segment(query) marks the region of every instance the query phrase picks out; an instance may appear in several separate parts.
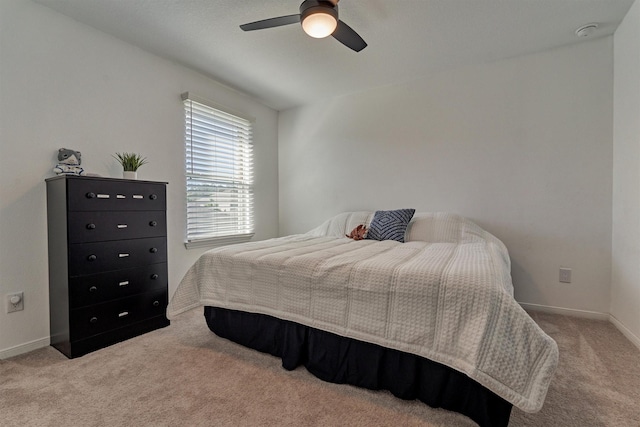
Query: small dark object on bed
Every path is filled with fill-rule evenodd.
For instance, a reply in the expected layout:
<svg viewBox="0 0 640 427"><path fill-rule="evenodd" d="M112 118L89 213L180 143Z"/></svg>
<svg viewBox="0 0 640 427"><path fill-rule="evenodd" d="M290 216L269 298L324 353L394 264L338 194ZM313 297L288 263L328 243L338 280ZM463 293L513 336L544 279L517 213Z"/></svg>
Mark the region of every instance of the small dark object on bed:
<svg viewBox="0 0 640 427"><path fill-rule="evenodd" d="M350 234L345 236L354 240L361 240L365 239L367 232L367 228L364 224L360 224L352 230Z"/></svg>

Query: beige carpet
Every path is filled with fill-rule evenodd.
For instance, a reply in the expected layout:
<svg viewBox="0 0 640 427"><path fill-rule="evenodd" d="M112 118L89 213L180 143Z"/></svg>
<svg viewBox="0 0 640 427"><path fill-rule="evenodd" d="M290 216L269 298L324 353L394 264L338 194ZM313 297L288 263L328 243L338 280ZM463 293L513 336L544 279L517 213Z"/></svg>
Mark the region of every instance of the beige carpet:
<svg viewBox="0 0 640 427"><path fill-rule="evenodd" d="M403 401L386 392L379 392L321 382L302 368L290 372L281 368L279 359L244 348L213 335L206 325L200 308L183 315L170 326L70 361L50 347L0 362L0 426L475 426L473 422L461 415L430 407L418 401ZM526 414L514 407L510 426L578 427L593 426L640 426L640 352L609 323L532 312L532 317L557 341L560 349L560 363L543 408L538 414Z"/></svg>

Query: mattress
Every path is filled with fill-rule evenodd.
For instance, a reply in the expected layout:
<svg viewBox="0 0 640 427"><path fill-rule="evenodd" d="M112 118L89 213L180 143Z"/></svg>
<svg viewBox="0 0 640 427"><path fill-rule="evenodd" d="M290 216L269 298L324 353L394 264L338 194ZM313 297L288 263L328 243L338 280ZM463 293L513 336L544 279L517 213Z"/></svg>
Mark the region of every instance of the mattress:
<svg viewBox="0 0 640 427"><path fill-rule="evenodd" d="M508 252L502 242L467 219L450 213L424 213L415 215L405 236L406 243L366 240L354 241L343 236L357 225L371 220L372 212L356 212L339 215L307 233L213 249L202 255L184 276L168 307L169 318L198 306L211 306L269 315L346 337L421 356L460 371L522 410L533 413L541 408L558 361L558 347L514 300Z"/></svg>

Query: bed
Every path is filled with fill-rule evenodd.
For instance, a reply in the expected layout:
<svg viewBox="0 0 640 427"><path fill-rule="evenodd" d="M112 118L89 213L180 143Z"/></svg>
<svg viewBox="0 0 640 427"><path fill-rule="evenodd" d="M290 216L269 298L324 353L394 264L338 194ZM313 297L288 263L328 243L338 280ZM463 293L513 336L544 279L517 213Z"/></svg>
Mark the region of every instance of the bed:
<svg viewBox="0 0 640 427"><path fill-rule="evenodd" d="M375 228L378 212L350 212L338 215L307 233L217 248L204 253L187 272L170 301L167 315L171 318L202 305L209 328L218 335L282 358L283 368L294 369L301 364L322 380L388 390L403 399L419 399L431 406L453 410L466 415L482 426L507 426L512 405L530 413L541 409L558 361L558 347L514 300L508 251L501 241L466 218L450 213L416 213L407 224L400 240L355 240L345 237L361 223Z"/></svg>

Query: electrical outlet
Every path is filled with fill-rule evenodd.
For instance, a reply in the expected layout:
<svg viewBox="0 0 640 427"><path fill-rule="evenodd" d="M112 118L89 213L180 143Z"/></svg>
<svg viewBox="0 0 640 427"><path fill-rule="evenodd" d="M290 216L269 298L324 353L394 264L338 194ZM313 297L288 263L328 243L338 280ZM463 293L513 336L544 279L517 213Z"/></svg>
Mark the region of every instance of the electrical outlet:
<svg viewBox="0 0 640 427"><path fill-rule="evenodd" d="M564 283L571 283L572 270L569 268L560 268L559 273L559 282Z"/></svg>
<svg viewBox="0 0 640 427"><path fill-rule="evenodd" d="M24 292L17 292L15 293L7 294L6 299L6 313L10 313L24 310Z"/></svg>

